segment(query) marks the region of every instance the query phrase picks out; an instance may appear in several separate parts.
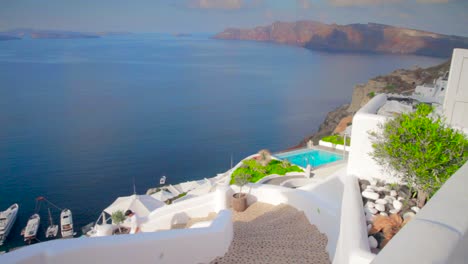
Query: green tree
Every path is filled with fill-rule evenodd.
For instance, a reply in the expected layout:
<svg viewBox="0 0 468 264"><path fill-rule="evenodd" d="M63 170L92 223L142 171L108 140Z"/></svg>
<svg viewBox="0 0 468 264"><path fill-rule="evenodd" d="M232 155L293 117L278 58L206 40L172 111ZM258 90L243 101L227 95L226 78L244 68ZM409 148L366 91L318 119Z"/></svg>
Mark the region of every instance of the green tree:
<svg viewBox="0 0 468 264"><path fill-rule="evenodd" d="M418 205L423 206L427 198L432 196L444 183L447 179L459 169L466 161L468 157L468 140L464 134L446 125L440 117L432 114L433 108L425 104L419 104L415 112L398 116L380 125L381 131L380 133L371 132L373 151L371 155L377 163L395 172L395 176L399 177L418 191Z"/></svg>
<svg viewBox="0 0 468 264"><path fill-rule="evenodd" d="M251 177L252 176L246 173L239 173L234 176L234 183L240 187L240 189L239 193L243 194L242 193L242 190L243 186L250 182L249 181Z"/></svg>
<svg viewBox="0 0 468 264"><path fill-rule="evenodd" d="M121 229L120 224L124 222L126 218L124 214L121 210L117 210L111 214L111 218L113 223L117 224L120 233L121 233Z"/></svg>

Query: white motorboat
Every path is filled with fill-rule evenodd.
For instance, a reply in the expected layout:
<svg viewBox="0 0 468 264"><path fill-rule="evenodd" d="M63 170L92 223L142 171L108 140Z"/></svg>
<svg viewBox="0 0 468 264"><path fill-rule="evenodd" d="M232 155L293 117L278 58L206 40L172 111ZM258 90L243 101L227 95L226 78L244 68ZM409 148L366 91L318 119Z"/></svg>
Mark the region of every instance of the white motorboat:
<svg viewBox="0 0 468 264"><path fill-rule="evenodd" d="M58 225L54 225L53 222L52 216L50 210L50 208L48 208L49 218L49 225L46 231L46 238L53 238L57 236L58 232Z"/></svg>
<svg viewBox="0 0 468 264"><path fill-rule="evenodd" d="M72 212L68 209L63 209L60 216L61 223L60 221L61 229L61 234L63 238L73 237L74 233L73 226Z"/></svg>
<svg viewBox="0 0 468 264"><path fill-rule="evenodd" d="M4 242L9 234L10 231L16 220L19 207L16 203L12 205L9 208L2 212L0 212L0 247Z"/></svg>
<svg viewBox="0 0 468 264"><path fill-rule="evenodd" d="M166 176L162 176L160 179L160 185L161 185L165 184L166 180Z"/></svg>
<svg viewBox="0 0 468 264"><path fill-rule="evenodd" d="M37 233L40 223L40 218L39 214L36 213L31 216L28 221L24 231L24 241L30 243L35 239L36 239Z"/></svg>

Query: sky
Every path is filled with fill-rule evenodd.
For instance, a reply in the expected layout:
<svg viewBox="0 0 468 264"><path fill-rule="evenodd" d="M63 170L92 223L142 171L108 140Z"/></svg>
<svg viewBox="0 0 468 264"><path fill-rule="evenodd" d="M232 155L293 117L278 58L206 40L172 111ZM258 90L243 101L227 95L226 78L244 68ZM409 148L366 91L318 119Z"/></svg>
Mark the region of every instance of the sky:
<svg viewBox="0 0 468 264"><path fill-rule="evenodd" d="M372 22L419 29L446 34L468 36L468 0L131 0L0 0L0 31L16 28L27 28L84 31L88 32L107 31L186 33L204 32L215 33L229 27L241 27L246 28L269 24L276 21L314 20L326 23L346 24Z"/></svg>

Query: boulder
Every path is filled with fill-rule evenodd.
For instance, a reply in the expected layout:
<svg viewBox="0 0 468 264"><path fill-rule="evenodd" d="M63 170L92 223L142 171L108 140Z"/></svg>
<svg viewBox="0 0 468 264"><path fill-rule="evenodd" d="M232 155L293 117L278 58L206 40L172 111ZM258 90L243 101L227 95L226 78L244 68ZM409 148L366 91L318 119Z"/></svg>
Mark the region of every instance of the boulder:
<svg viewBox="0 0 468 264"><path fill-rule="evenodd" d="M378 210L374 208L365 208L364 210L366 213L374 215L378 213Z"/></svg>
<svg viewBox="0 0 468 264"><path fill-rule="evenodd" d="M362 191L362 196L365 198L372 200L375 200L379 199L379 194L374 192L372 192L368 190L367 190L363 192Z"/></svg>
<svg viewBox="0 0 468 264"><path fill-rule="evenodd" d="M369 236L368 238L369 242L369 245L371 249L377 248L378 246L378 242L373 236Z"/></svg>
<svg viewBox="0 0 468 264"><path fill-rule="evenodd" d="M394 201L393 202L393 207L397 210L399 211L399 209L400 211L403 205L400 201L396 200Z"/></svg>
<svg viewBox="0 0 468 264"><path fill-rule="evenodd" d="M385 210L385 206L382 204L375 204L375 209L379 211L380 212L384 212Z"/></svg>
<svg viewBox="0 0 468 264"><path fill-rule="evenodd" d="M377 204L379 204L384 205L388 203L388 201L384 199L378 199L374 202Z"/></svg>
<svg viewBox="0 0 468 264"><path fill-rule="evenodd" d="M411 212L407 212L403 214L403 219L406 220L407 218L411 218L415 216L415 213Z"/></svg>

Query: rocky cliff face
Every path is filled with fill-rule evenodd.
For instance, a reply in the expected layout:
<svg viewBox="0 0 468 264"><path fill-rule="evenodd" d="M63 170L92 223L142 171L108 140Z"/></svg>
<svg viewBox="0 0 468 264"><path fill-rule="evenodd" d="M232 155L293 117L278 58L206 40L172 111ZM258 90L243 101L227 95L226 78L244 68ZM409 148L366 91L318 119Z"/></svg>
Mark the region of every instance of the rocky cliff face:
<svg viewBox="0 0 468 264"><path fill-rule="evenodd" d="M349 117L354 115L356 111L366 104L376 93L386 93L411 94L417 85L427 83L431 83L450 69L450 60L444 63L430 68L418 68L410 70L402 69L396 70L387 75L379 76L369 80L366 84L359 84L354 87L351 103L343 105L328 113L324 121L320 126L317 132L305 138L300 142L298 146L305 146L307 141L312 140L315 144L323 137L332 134L339 126L339 124L348 124ZM337 130L343 130L342 128Z"/></svg>
<svg viewBox="0 0 468 264"><path fill-rule="evenodd" d="M296 22L276 22L271 25L258 27L251 29L245 29L229 28L213 37L219 39L264 41L301 46L313 50L319 50L341 52L391 53L394 54L411 54L442 57L449 57L454 48L468 48L468 38L463 37L451 36L411 29L371 23L367 24L331 25L313 21L300 21Z"/></svg>

